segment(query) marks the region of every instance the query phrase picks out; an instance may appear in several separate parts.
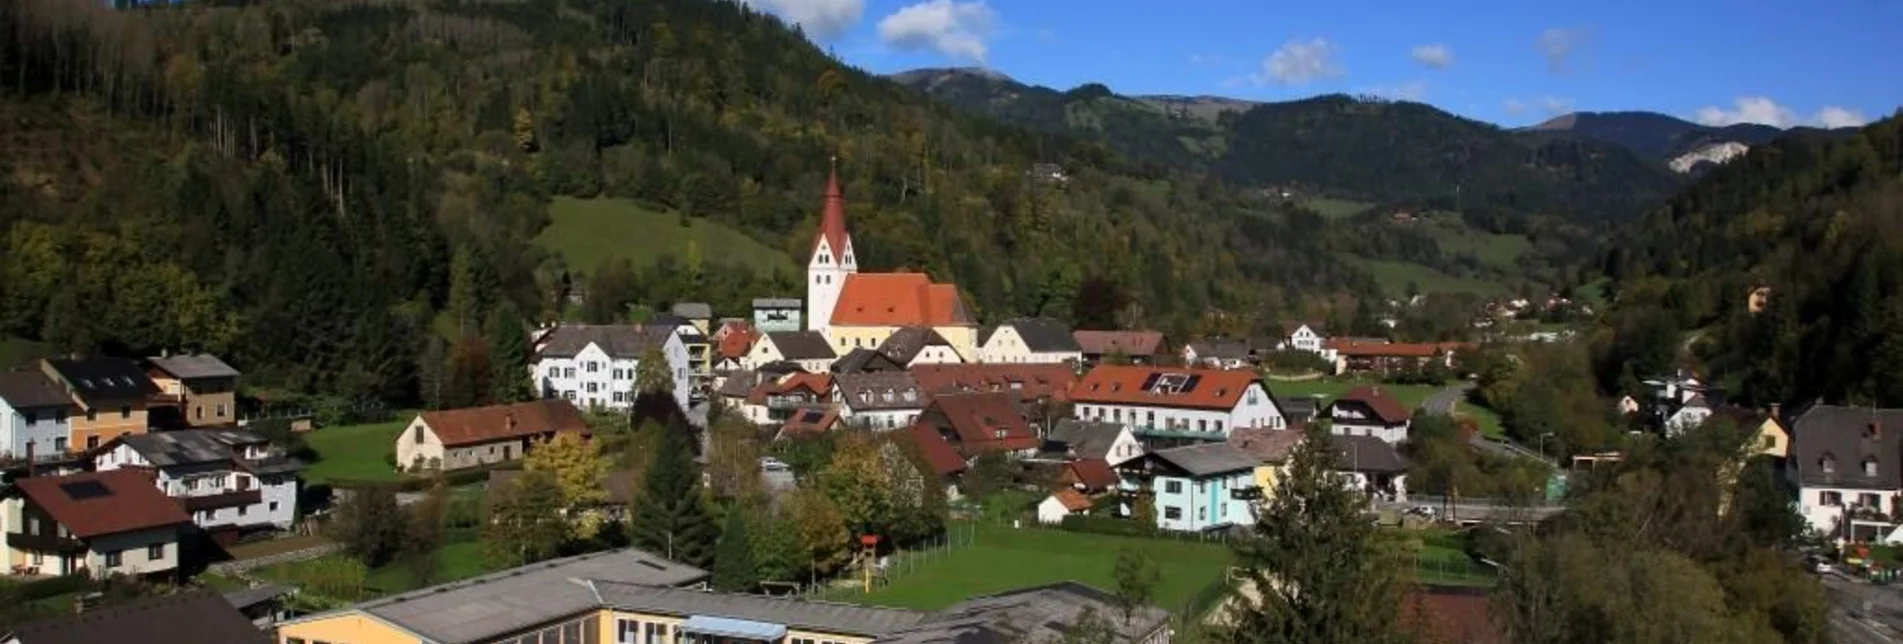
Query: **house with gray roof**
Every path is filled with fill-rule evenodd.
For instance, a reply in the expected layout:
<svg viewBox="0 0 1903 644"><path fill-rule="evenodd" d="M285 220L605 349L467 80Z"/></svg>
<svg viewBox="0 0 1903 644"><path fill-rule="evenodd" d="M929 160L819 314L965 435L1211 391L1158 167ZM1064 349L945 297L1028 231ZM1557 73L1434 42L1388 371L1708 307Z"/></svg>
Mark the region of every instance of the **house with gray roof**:
<svg viewBox="0 0 1903 644"><path fill-rule="evenodd" d="M882 431L910 426L931 401L929 396L909 372L879 372L835 375L831 401L840 409L840 419L849 425L863 426Z"/></svg>
<svg viewBox="0 0 1903 644"><path fill-rule="evenodd" d="M877 639L877 644L1003 644L1058 641L1089 614L1115 632L1114 638L1103 644L1167 644L1170 640L1169 613L1153 606L1139 606L1126 621L1116 599L1108 593L1080 583L1070 581L971 598L928 616L917 625Z"/></svg>
<svg viewBox="0 0 1903 644"><path fill-rule="evenodd" d="M1255 524L1256 501L1262 497L1254 476L1254 470L1259 461L1253 455L1226 442L1208 442L1153 451L1121 468L1138 481L1147 480L1148 491L1153 494L1158 528L1171 531L1196 532Z"/></svg>
<svg viewBox="0 0 1903 644"><path fill-rule="evenodd" d="M1069 326L1060 321L1045 317L1021 317L1008 320L983 330L979 346L980 361L990 363L1080 363L1083 358L1082 348Z"/></svg>
<svg viewBox="0 0 1903 644"><path fill-rule="evenodd" d="M162 428L203 427L228 427L237 423L236 393L241 373L213 354L168 354L145 359L146 375L160 391L153 399L151 410L153 426Z"/></svg>
<svg viewBox="0 0 1903 644"><path fill-rule="evenodd" d="M1212 338L1192 341L1184 345L1181 351L1183 361L1185 365L1222 369L1242 369L1251 367L1253 360L1253 351L1248 341L1232 338Z"/></svg>
<svg viewBox="0 0 1903 644"><path fill-rule="evenodd" d="M688 408L690 391L695 375L687 346L676 326L608 325L586 325L562 324L541 332L534 342L530 373L520 376L532 378L542 397L565 399L579 408L627 410L635 403L635 389L641 360L652 351L658 352L672 381L674 398L682 409Z"/></svg>
<svg viewBox="0 0 1903 644"><path fill-rule="evenodd" d="M853 348L833 363L830 368L831 372L836 374L905 371L906 367L874 349L860 348Z"/></svg>
<svg viewBox="0 0 1903 644"><path fill-rule="evenodd" d="M116 437L104 445L92 457L94 469L102 471L124 468L133 468L154 473L157 487L179 503L198 526L212 532L239 532L258 529L289 529L297 516L299 489L298 473L306 466L273 446L263 436L241 429L199 429L157 432Z"/></svg>
<svg viewBox="0 0 1903 644"><path fill-rule="evenodd" d="M954 364L964 362L951 343L931 327L907 326L896 330L876 349L880 354L907 368L922 364Z"/></svg>
<svg viewBox="0 0 1903 644"><path fill-rule="evenodd" d="M838 356L831 344L824 335L817 331L772 331L765 333L754 345L743 364L748 368L758 368L762 365L781 361L797 364L802 370L813 373L826 373Z"/></svg>
<svg viewBox="0 0 1903 644"><path fill-rule="evenodd" d="M1091 459L1103 460L1113 467L1143 456L1143 448L1127 423L1077 419L1062 419L1057 421L1045 437L1039 451L1041 456L1063 460Z"/></svg>
<svg viewBox="0 0 1903 644"><path fill-rule="evenodd" d="M1797 412L1790 424L1792 440L1785 470L1797 487L1800 512L1814 531L1838 538L1871 536L1872 531L1886 537L1895 531L1894 516L1903 515L1898 499L1903 496L1903 409L1814 404Z"/></svg>
<svg viewBox="0 0 1903 644"><path fill-rule="evenodd" d="M1355 489L1363 490L1377 497L1397 501L1405 501L1405 488L1401 485L1409 463L1394 445L1377 436L1361 435L1331 434L1330 438L1337 456L1336 473L1345 479L1344 484Z"/></svg>
<svg viewBox="0 0 1903 644"><path fill-rule="evenodd" d="M70 429L69 416L74 410L73 400L41 371L0 371L0 464L26 460L30 451L34 459L57 458L69 451Z"/></svg>

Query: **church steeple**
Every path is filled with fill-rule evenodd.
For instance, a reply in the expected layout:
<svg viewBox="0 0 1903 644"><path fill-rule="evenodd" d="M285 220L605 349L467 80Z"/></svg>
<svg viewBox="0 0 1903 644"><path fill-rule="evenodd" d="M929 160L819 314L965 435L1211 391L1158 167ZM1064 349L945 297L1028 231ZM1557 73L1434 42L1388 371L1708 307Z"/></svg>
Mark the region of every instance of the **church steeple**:
<svg viewBox="0 0 1903 644"><path fill-rule="evenodd" d="M825 189L821 222L814 244L814 252L829 251L831 264L838 265L852 263L846 260L850 237L846 227L843 198L837 171L837 157L833 157L831 168Z"/></svg>
<svg viewBox="0 0 1903 644"><path fill-rule="evenodd" d="M820 225L814 241L807 269L807 309L806 314L807 328L825 333L829 329L833 311L843 290L848 277L857 271L856 259L850 235L846 228L843 196L837 170L837 158L834 157L825 188Z"/></svg>

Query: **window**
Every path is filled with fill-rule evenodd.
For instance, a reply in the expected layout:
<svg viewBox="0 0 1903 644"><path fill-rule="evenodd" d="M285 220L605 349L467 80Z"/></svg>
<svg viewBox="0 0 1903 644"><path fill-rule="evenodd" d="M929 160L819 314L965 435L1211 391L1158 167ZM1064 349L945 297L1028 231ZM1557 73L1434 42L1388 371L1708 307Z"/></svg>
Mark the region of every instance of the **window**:
<svg viewBox="0 0 1903 644"><path fill-rule="evenodd" d="M125 419L129 418L131 413L131 406L121 406L120 411L120 418Z"/></svg>
<svg viewBox="0 0 1903 644"><path fill-rule="evenodd" d="M619 403L624 402L624 392L613 392L612 397L613 402Z"/></svg>
<svg viewBox="0 0 1903 644"><path fill-rule="evenodd" d="M44 565L44 554L39 552L34 552L31 559L32 565L36 567Z"/></svg>
<svg viewBox="0 0 1903 644"><path fill-rule="evenodd" d="M413 433L413 444L422 444L425 442L424 435L424 431L423 427L419 425L420 426L415 427Z"/></svg>
<svg viewBox="0 0 1903 644"><path fill-rule="evenodd" d="M1205 494L1207 489L1206 482L1198 481L1195 486L1196 494L1201 495Z"/></svg>
<svg viewBox="0 0 1903 644"><path fill-rule="evenodd" d="M1197 518L1198 521L1202 521L1207 519L1207 507L1198 507Z"/></svg>
<svg viewBox="0 0 1903 644"><path fill-rule="evenodd" d="M1121 409L1112 409L1112 415L1113 421L1117 422L1121 422L1122 418Z"/></svg>
<svg viewBox="0 0 1903 644"><path fill-rule="evenodd" d="M1860 493L1858 499L1858 505L1862 507L1869 508L1878 511L1882 511L1880 496L1873 493Z"/></svg>
<svg viewBox="0 0 1903 644"><path fill-rule="evenodd" d="M563 398L567 400L572 402L576 400L576 394L574 390L567 390L563 392Z"/></svg>
<svg viewBox="0 0 1903 644"><path fill-rule="evenodd" d="M1165 491L1169 494L1178 494L1182 493L1182 483L1179 481L1172 480L1165 483Z"/></svg>
<svg viewBox="0 0 1903 644"><path fill-rule="evenodd" d="M202 420L204 416L203 411L203 405L194 405L194 417L198 420Z"/></svg>
<svg viewBox="0 0 1903 644"><path fill-rule="evenodd" d="M1203 419L1197 419L1197 431L1208 431L1207 420Z"/></svg>
<svg viewBox="0 0 1903 644"><path fill-rule="evenodd" d="M104 553L104 559L106 567L117 567L122 565L122 551L109 551Z"/></svg>
<svg viewBox="0 0 1903 644"><path fill-rule="evenodd" d="M1164 509L1164 518L1171 520L1180 520L1182 516L1182 512L1180 508L1175 506L1166 506Z"/></svg>
<svg viewBox="0 0 1903 644"><path fill-rule="evenodd" d="M149 561L162 561L165 557L165 544L161 543L148 546L147 553L147 557Z"/></svg>
<svg viewBox="0 0 1903 644"><path fill-rule="evenodd" d="M85 415L87 421L97 421L97 410L93 409L87 409Z"/></svg>
<svg viewBox="0 0 1903 644"><path fill-rule="evenodd" d="M1820 468L1823 473L1828 474L1834 473L1835 467L1834 458L1825 455L1820 461Z"/></svg>
<svg viewBox="0 0 1903 644"><path fill-rule="evenodd" d="M668 633L665 625L653 623L648 623L644 625L645 637L645 644L663 644Z"/></svg>
<svg viewBox="0 0 1903 644"><path fill-rule="evenodd" d="M277 512L279 508L279 502L273 501L268 504L268 511L273 512Z"/></svg>
<svg viewBox="0 0 1903 644"><path fill-rule="evenodd" d="M1877 476L1878 465L1875 458L1867 458L1862 462L1863 474L1866 476L1872 477Z"/></svg>
<svg viewBox="0 0 1903 644"><path fill-rule="evenodd" d="M589 373L594 373L598 372L599 363L591 361L586 363L586 371Z"/></svg>
<svg viewBox="0 0 1903 644"><path fill-rule="evenodd" d="M587 393L598 393L598 383L592 382L588 382L585 386Z"/></svg>
<svg viewBox="0 0 1903 644"><path fill-rule="evenodd" d="M1841 493L1830 491L1825 491L1820 494L1820 503L1825 506L1835 507L1842 504Z"/></svg>
<svg viewBox="0 0 1903 644"><path fill-rule="evenodd" d="M99 437L96 435L86 437L86 449L96 449L99 444Z"/></svg>
<svg viewBox="0 0 1903 644"><path fill-rule="evenodd" d="M1147 411L1145 420L1146 426L1155 427L1155 415L1154 411Z"/></svg>
<svg viewBox="0 0 1903 644"><path fill-rule="evenodd" d="M237 506L237 514L240 518L246 516L247 512L247 506Z"/></svg>
<svg viewBox="0 0 1903 644"><path fill-rule="evenodd" d="M1214 420L1213 423L1213 427L1215 431L1220 432L1224 431L1224 421L1220 420Z"/></svg>
<svg viewBox="0 0 1903 644"><path fill-rule="evenodd" d="M560 377L560 368L552 366L547 369L547 377L552 378Z"/></svg>
<svg viewBox="0 0 1903 644"><path fill-rule="evenodd" d="M63 452L67 451L69 443L67 438L63 437L56 437L54 441L54 445L56 452Z"/></svg>
<svg viewBox="0 0 1903 644"><path fill-rule="evenodd" d="M640 623L636 621L624 619L618 619L616 623L616 638L615 640L617 644L637 644L639 633Z"/></svg>
<svg viewBox="0 0 1903 644"><path fill-rule="evenodd" d="M225 403L217 403L215 409L215 416L218 418L224 418L227 414L227 407Z"/></svg>
<svg viewBox="0 0 1903 644"><path fill-rule="evenodd" d="M36 535L41 534L40 523L38 517L28 517L28 529L27 534L32 535Z"/></svg>
<svg viewBox="0 0 1903 644"><path fill-rule="evenodd" d="M575 377L575 371L573 367L563 368L563 376L566 378L571 378Z"/></svg>
<svg viewBox="0 0 1903 644"><path fill-rule="evenodd" d="M37 418L35 412L27 411L22 413L24 425L32 425L37 423Z"/></svg>

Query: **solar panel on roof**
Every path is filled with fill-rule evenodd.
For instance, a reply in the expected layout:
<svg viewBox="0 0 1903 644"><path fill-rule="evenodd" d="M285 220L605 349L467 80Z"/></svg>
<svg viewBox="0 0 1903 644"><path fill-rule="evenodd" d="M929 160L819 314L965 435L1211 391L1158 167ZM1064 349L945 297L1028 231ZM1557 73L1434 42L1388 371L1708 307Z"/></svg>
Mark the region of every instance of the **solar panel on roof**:
<svg viewBox="0 0 1903 644"><path fill-rule="evenodd" d="M111 490L98 481L79 481L60 484L59 488L73 500L84 500L111 496Z"/></svg>
<svg viewBox="0 0 1903 644"><path fill-rule="evenodd" d="M1145 391L1149 391L1154 387L1161 375L1158 373L1153 373L1147 376L1140 388Z"/></svg>
<svg viewBox="0 0 1903 644"><path fill-rule="evenodd" d="M802 414L801 422L812 423L819 421L824 416L823 412L810 410Z"/></svg>
<svg viewBox="0 0 1903 644"><path fill-rule="evenodd" d="M1200 381L1202 375L1190 375L1179 390L1182 392L1188 392L1193 391L1196 386Z"/></svg>

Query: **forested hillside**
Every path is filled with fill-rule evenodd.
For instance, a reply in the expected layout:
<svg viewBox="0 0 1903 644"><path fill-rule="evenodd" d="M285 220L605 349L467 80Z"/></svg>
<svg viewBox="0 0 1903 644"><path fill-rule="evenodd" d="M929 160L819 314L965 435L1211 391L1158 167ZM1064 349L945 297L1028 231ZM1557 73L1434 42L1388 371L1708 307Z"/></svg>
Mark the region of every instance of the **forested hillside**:
<svg viewBox="0 0 1903 644"><path fill-rule="evenodd" d="M1616 238L1603 266L1615 281L1619 307L1613 336L1602 339L1601 376L1609 386L1649 375L1635 369L1660 368L1678 343L1677 331L1697 330L1693 356L1736 396L1753 403L1800 402L1821 397L1835 403L1903 405L1903 288L1903 156L1903 121L1893 117L1842 139L1788 138L1753 149L1748 155L1724 166ZM1769 307L1756 315L1747 310L1748 293L1758 286L1769 287Z"/></svg>
<svg viewBox="0 0 1903 644"><path fill-rule="evenodd" d="M628 305L707 299L723 314L738 312L750 296L799 293L798 275L764 275L700 259L723 250L690 248L654 265L568 266L528 243L546 224L552 196L617 197L730 226L799 258L808 250L829 157L838 156L863 266L923 268L958 283L984 319L1045 312L1090 325L1149 322L1173 330L1245 330L1318 293L1370 288L1366 278L1319 249L1312 218L1265 209L1218 182L1125 162L1096 145L957 114L887 81L840 65L777 20L732 3L695 0L284 0L229 7L197 2L117 11L83 0L11 0L0 9L0 227L7 243L0 264L0 334L47 340L66 350L127 352L198 348L229 353L256 382L390 399L408 398L431 335L471 336L505 307L528 319L552 317L571 285L587 286L589 319L619 318ZM1060 162L1073 178L1064 184L1034 182L1026 171L1037 162Z"/></svg>

